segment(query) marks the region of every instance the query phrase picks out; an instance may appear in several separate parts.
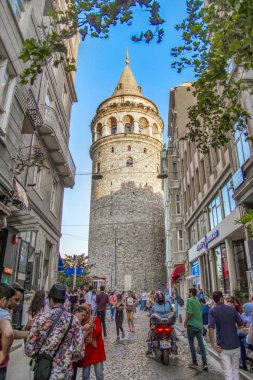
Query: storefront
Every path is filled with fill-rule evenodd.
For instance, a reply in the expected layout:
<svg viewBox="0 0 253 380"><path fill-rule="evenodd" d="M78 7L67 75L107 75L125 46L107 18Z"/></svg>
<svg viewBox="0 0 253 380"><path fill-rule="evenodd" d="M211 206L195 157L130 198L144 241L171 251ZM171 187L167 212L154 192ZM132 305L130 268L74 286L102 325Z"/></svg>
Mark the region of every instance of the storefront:
<svg viewBox="0 0 253 380"><path fill-rule="evenodd" d="M197 287L202 287L205 293L211 294L215 290L219 289L225 294L242 294L243 298L247 298L248 290L248 282L246 273L248 269L245 248L245 241L244 230L237 224L235 224L235 220L239 218L239 211L237 207L232 213L218 224L215 229L209 232L196 244L188 251L189 261L192 268L192 276ZM197 278L194 277L198 267L199 262L200 274Z"/></svg>

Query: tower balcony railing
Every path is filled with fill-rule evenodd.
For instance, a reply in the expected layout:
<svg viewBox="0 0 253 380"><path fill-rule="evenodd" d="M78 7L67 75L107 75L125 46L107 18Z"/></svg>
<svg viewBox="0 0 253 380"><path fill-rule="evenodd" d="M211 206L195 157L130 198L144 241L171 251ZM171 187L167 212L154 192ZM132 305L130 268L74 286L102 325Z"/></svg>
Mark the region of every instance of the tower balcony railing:
<svg viewBox="0 0 253 380"><path fill-rule="evenodd" d="M64 137L63 134L56 111L52 107L45 105L41 105L40 107L43 120L43 124L38 130L40 135L43 140L47 150L58 172L61 176L65 187L73 187L74 185L76 168L68 146L67 142Z"/></svg>

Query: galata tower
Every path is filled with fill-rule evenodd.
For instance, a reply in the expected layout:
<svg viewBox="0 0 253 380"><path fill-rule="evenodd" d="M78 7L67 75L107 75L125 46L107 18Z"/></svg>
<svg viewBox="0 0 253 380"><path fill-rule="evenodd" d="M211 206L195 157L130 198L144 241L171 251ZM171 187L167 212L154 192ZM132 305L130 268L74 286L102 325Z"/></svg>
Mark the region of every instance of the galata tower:
<svg viewBox="0 0 253 380"><path fill-rule="evenodd" d="M93 141L90 150L90 155L93 162L92 171L93 175L91 196L89 242L89 263L91 267L91 274L106 278L107 289L127 290L131 289L137 291L164 288L166 284L165 257L165 245L164 210L162 188L162 181L156 177L160 170L160 154L162 147L163 122L159 114L157 106L150 100L143 96L141 87L137 83L129 65L128 51L126 57L126 65L119 81L111 97L107 99L100 104L92 121L91 126Z"/></svg>

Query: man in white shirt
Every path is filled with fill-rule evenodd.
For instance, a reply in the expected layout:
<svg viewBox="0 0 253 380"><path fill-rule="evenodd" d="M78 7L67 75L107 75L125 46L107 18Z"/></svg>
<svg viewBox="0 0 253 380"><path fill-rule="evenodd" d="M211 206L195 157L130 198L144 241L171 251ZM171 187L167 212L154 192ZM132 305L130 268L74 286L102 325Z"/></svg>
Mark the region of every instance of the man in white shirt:
<svg viewBox="0 0 253 380"><path fill-rule="evenodd" d="M145 289L141 296L140 310L143 311L145 310L147 299L148 295Z"/></svg>

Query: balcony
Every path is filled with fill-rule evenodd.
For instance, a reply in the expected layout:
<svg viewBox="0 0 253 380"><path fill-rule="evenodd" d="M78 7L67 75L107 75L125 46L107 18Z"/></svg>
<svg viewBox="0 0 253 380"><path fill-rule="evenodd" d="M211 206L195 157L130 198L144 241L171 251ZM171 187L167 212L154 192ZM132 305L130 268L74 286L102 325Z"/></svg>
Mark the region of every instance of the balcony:
<svg viewBox="0 0 253 380"><path fill-rule="evenodd" d="M76 168L67 144L66 140L64 139L63 132L60 125L56 112L53 108L45 105L40 105L40 111L43 119L43 123L39 129L38 127L38 131L44 143L50 157L58 173L61 177L65 187L73 188L75 181L75 174Z"/></svg>

